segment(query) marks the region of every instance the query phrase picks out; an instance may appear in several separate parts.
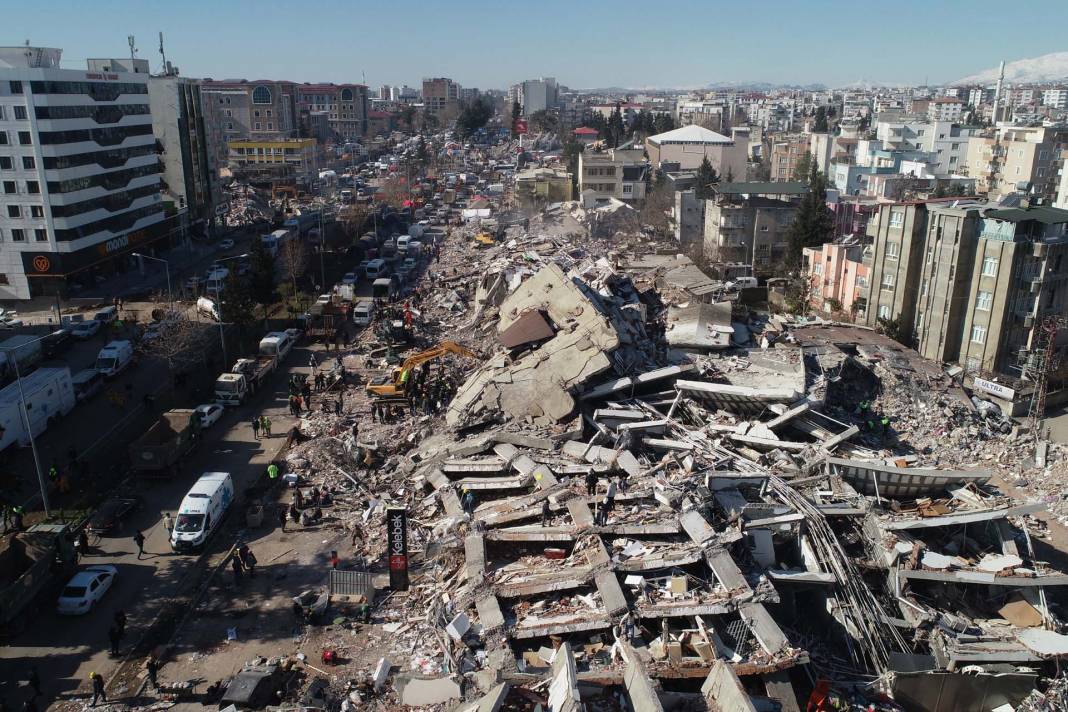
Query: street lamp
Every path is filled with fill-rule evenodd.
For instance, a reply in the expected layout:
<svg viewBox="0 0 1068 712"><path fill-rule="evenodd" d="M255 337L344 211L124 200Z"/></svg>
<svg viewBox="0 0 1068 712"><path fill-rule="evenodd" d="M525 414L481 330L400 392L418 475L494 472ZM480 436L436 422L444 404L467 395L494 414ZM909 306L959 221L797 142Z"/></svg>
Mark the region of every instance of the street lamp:
<svg viewBox="0 0 1068 712"><path fill-rule="evenodd" d="M169 267L169 261L165 259L151 256L136 252L131 254L142 259L148 259L164 263L165 267L167 281L168 295L168 300L173 311L173 295L171 287L171 283Z"/></svg>
<svg viewBox="0 0 1068 712"><path fill-rule="evenodd" d="M225 368L228 361L223 328L224 324L222 316L222 301L216 293L217 305L220 341L223 358L223 367ZM242 254L223 258L216 260L216 263L221 263L227 261L249 257L247 252Z"/></svg>
<svg viewBox="0 0 1068 712"><path fill-rule="evenodd" d="M28 434L41 493L42 503L46 518L50 515L50 511L46 483L29 417L28 410L17 359L12 352L11 362L14 368L19 391L23 421ZM48 335L31 340L25 343L34 343L45 339Z"/></svg>

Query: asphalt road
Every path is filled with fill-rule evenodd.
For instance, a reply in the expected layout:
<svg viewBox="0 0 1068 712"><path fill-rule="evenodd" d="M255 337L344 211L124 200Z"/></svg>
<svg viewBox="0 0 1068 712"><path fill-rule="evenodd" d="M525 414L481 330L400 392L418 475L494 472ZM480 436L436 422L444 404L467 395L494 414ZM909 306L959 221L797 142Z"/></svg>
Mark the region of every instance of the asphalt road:
<svg viewBox="0 0 1068 712"><path fill-rule="evenodd" d="M113 536L102 538L97 549L82 560L83 564L105 563L117 566L119 571L116 582L96 610L76 618L56 615L53 600L41 600L38 614L27 622L26 630L0 647L0 697L13 709L19 709L28 696L24 681L31 666L38 667L45 700L37 699L41 710L58 698L68 698L79 689L88 689L88 673L97 671L108 680L120 661L108 656L108 630L118 609L124 610L128 617L125 645L128 649L175 592L181 587L182 580L197 569L197 556L171 554L162 522L162 511L175 511L190 486L203 471L227 471L232 474L238 496L262 471L284 442L286 433L293 423L287 408L287 383L289 372L307 372L308 347L296 347L272 381L272 388L247 405L229 411L209 431L175 480L144 480L136 483L133 490L144 499L144 506ZM256 441L248 424L253 414L266 412L274 423L273 438ZM145 557L139 560L132 536L138 528L146 535ZM232 542L219 535L209 544L209 550L227 550ZM229 516L242 516L236 511Z"/></svg>

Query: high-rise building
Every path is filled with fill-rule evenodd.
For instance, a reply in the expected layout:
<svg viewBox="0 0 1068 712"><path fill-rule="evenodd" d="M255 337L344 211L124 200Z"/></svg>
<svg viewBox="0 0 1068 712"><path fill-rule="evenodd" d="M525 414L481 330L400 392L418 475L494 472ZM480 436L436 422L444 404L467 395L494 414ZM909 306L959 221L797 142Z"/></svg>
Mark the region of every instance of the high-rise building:
<svg viewBox="0 0 1068 712"><path fill-rule="evenodd" d="M131 251L143 250L177 232L166 219L160 192L161 166L153 132L148 71L124 71L132 67L78 70L60 68L61 49L20 46L0 48L0 298L22 299L65 292L68 283L126 266Z"/></svg>
<svg viewBox="0 0 1068 712"><path fill-rule="evenodd" d="M422 96L424 104L424 109L427 113L437 116L458 106L461 89L460 85L448 78L424 78L422 84Z"/></svg>
<svg viewBox="0 0 1068 712"><path fill-rule="evenodd" d="M558 86L554 77L544 77L539 79L525 80L520 86L519 99L524 116L528 117L539 111L555 108L558 103Z"/></svg>

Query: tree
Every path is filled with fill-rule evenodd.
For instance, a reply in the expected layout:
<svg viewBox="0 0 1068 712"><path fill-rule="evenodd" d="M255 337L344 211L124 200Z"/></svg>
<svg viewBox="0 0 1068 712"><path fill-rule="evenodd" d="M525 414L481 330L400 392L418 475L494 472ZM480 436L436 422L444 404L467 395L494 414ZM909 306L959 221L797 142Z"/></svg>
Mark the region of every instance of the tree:
<svg viewBox="0 0 1068 712"><path fill-rule="evenodd" d="M810 168L808 192L803 195L788 233L788 251L786 257L786 267L795 271L800 267L803 248L821 245L830 238L833 232L833 219L826 205L826 184L823 176L812 161Z"/></svg>
<svg viewBox="0 0 1068 712"><path fill-rule="evenodd" d="M249 285L251 297L264 307L264 319L266 319L268 307L276 301L277 295L275 287L274 258L260 240L254 240L249 252L250 258Z"/></svg>
<svg viewBox="0 0 1068 712"><path fill-rule="evenodd" d="M548 110L543 109L533 113L529 118L529 123L537 130L543 132L553 131L557 128L558 122L557 117Z"/></svg>
<svg viewBox="0 0 1068 712"><path fill-rule="evenodd" d="M416 108L412 105L407 105L401 110L400 115L403 122L409 131L411 131L414 125L414 120L416 112Z"/></svg>
<svg viewBox="0 0 1068 712"><path fill-rule="evenodd" d="M485 126L493 114L493 108L491 103L481 98L477 98L469 102L464 102L457 118L457 131L462 138L467 138Z"/></svg>
<svg viewBox="0 0 1068 712"><path fill-rule="evenodd" d="M253 293L250 275L240 275L235 271L229 274L226 282L225 301L221 308L221 315L226 321L234 324L238 329L242 341L257 321L255 313L256 302Z"/></svg>
<svg viewBox="0 0 1068 712"><path fill-rule="evenodd" d="M667 237L670 225L668 214L674 207L674 198L675 194L673 189L661 174L652 189L647 195L640 211L640 220L642 225L650 227L661 237Z"/></svg>
<svg viewBox="0 0 1068 712"><path fill-rule="evenodd" d="M876 321L876 331L883 334L907 347L911 347L911 335L906 325L903 321L900 314L896 318L889 319L878 317Z"/></svg>
<svg viewBox="0 0 1068 712"><path fill-rule="evenodd" d="M810 151L805 151L795 165L791 178L794 182L804 182L809 175L813 164L813 157Z"/></svg>
<svg viewBox="0 0 1068 712"><path fill-rule="evenodd" d="M724 179L726 183L732 183L734 180L734 178L732 169L729 165Z"/></svg>
<svg viewBox="0 0 1068 712"><path fill-rule="evenodd" d="M702 200L708 199L712 197L712 191L711 186L719 181L719 177L710 162L707 156L705 156L696 174L695 181L695 195L697 199Z"/></svg>
<svg viewBox="0 0 1068 712"><path fill-rule="evenodd" d="M829 130L826 107L821 106L816 109L814 126L813 127L813 132L818 133L827 133Z"/></svg>
<svg viewBox="0 0 1068 712"><path fill-rule="evenodd" d="M608 136L609 146L614 148L619 146L623 141L625 134L625 129L620 105L618 102L608 120Z"/></svg>
<svg viewBox="0 0 1068 712"><path fill-rule="evenodd" d="M664 133L673 130L675 127L675 123L671 115L667 113L657 113L654 119L654 130L656 134Z"/></svg>
<svg viewBox="0 0 1068 712"><path fill-rule="evenodd" d="M279 252L280 264L283 274L292 287L292 293L295 297L298 291L297 281L306 271L308 264L308 258L307 249L304 243L295 239L291 239L284 242Z"/></svg>
<svg viewBox="0 0 1068 712"><path fill-rule="evenodd" d="M521 108L518 101L513 101L511 112L511 125L512 137L515 138L518 136L518 127L517 125L521 115Z"/></svg>

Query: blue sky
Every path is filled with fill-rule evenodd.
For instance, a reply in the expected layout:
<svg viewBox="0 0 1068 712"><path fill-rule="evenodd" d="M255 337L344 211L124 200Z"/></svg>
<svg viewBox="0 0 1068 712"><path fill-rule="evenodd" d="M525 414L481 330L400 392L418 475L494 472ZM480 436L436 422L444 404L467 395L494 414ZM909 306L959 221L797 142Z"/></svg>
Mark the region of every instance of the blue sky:
<svg viewBox="0 0 1068 712"><path fill-rule="evenodd" d="M946 0L873 3L810 0L806 2L690 0L650 1L550 0L477 2L472 0L387 2L315 0L306 3L232 0L79 0L75 2L8 3L0 31L0 45L31 44L64 48L64 67L80 68L87 57L126 56L128 34L136 35L139 56L159 65L157 32L163 30L168 58L188 76L361 82L417 85L423 76L449 76L465 86L500 89L528 77L553 76L569 87L691 87L716 81L821 82L836 86L860 80L917 84L950 81L1008 61L1068 50L1068 1L1036 0L1016 3Z"/></svg>

